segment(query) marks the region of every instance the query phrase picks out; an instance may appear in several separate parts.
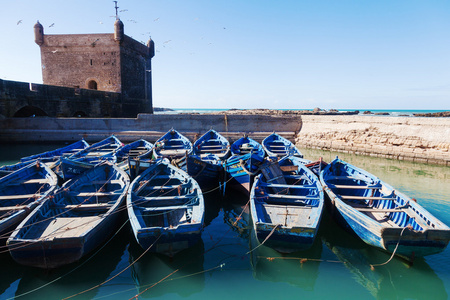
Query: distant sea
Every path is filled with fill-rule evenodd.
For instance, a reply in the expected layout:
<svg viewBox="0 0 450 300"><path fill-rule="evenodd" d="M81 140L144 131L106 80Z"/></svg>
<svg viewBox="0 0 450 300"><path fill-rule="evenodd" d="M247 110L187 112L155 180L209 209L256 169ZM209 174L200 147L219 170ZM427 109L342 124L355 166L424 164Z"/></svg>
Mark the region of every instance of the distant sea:
<svg viewBox="0 0 450 300"><path fill-rule="evenodd" d="M396 109L392 110L384 109L338 109L338 111L343 112L354 111L358 110L360 115L364 115L363 113L368 110L374 114L383 113L387 113L391 116L412 116L418 113L432 113L449 111L450 109L446 110L411 110L403 109L405 110ZM222 111L226 111L231 109L211 109L207 108L201 109L195 108L197 109L179 108L172 108L172 111L162 111L154 112L157 114L195 113L204 114ZM278 109L281 110L288 110L299 111L308 110L312 111L314 109Z"/></svg>

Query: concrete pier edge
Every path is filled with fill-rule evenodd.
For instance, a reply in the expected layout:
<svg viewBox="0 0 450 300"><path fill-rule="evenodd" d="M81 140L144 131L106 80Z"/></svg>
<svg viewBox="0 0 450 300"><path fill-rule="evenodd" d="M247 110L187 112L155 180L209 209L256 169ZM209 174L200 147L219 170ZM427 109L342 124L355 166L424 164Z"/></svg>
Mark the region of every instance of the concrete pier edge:
<svg viewBox="0 0 450 300"><path fill-rule="evenodd" d="M394 159L450 166L450 118L398 117L368 116L275 115L224 114L139 114L137 118L107 119L77 118L8 118L0 119L0 143L47 142L71 142L83 138L90 142L98 141L113 134L126 143L142 138L153 142L170 129L174 128L184 134L193 141L211 128L223 134L232 141L242 137L244 133L259 141L274 131L295 142L297 146Z"/></svg>

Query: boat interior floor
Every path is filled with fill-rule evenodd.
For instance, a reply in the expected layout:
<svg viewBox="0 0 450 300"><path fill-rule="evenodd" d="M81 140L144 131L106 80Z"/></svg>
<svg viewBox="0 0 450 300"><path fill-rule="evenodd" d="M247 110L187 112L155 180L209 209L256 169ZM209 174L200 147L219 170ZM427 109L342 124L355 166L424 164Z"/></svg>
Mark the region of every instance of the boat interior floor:
<svg viewBox="0 0 450 300"><path fill-rule="evenodd" d="M47 221L34 224L28 233L27 232L26 238L31 239L38 239L42 240L60 238L65 238L76 237L80 236L85 232L94 227L96 223L101 221L103 219L99 216L85 216L83 217L59 217L47 220Z"/></svg>
<svg viewBox="0 0 450 300"><path fill-rule="evenodd" d="M310 206L296 206L278 205L264 204L263 208L265 223L280 224L287 227L309 227L313 225L314 221L311 217L312 207Z"/></svg>

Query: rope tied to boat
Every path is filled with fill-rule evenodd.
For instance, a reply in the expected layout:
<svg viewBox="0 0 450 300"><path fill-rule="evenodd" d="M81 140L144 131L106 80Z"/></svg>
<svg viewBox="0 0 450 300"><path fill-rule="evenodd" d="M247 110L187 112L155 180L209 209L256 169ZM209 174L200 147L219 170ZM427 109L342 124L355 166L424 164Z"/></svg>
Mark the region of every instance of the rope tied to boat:
<svg viewBox="0 0 450 300"><path fill-rule="evenodd" d="M279 226L282 226L282 224L276 224L266 238L256 247L246 253L246 255L252 252L264 244L271 236Z"/></svg>
<svg viewBox="0 0 450 300"><path fill-rule="evenodd" d="M409 226L404 227L401 232L395 248L390 258L385 262L381 264L370 264L370 267L372 271L374 271L376 267L385 265L391 261L395 254L397 250L401 240L403 234L406 228L407 229L413 232L413 229L411 225L407 225Z"/></svg>

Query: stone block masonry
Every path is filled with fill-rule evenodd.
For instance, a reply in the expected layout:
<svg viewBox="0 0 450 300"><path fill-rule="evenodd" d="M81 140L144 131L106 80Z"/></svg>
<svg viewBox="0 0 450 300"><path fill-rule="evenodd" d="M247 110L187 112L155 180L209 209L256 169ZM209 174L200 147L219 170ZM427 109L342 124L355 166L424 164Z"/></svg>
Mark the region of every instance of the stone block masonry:
<svg viewBox="0 0 450 300"><path fill-rule="evenodd" d="M450 118L397 117L367 116L324 116L302 115L302 127L296 138L296 145L300 147L312 148L379 157L450 166Z"/></svg>

